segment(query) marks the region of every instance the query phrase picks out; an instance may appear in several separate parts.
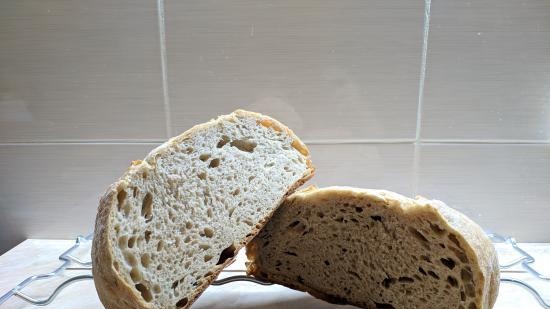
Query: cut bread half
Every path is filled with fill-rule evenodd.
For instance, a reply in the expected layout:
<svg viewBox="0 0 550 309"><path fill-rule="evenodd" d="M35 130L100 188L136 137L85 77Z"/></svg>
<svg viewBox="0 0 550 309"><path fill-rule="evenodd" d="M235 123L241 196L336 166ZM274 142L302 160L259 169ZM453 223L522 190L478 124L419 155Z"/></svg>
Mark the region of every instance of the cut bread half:
<svg viewBox="0 0 550 309"><path fill-rule="evenodd" d="M350 304L366 308L410 309L414 308L479 309L491 308L495 302L499 283L499 269L495 249L480 227L462 214L438 201L421 198L411 199L389 191L360 189L345 187L332 187L317 189L312 187L295 193L287 198L262 230L247 247L248 272L256 277L303 291L333 303Z"/></svg>
<svg viewBox="0 0 550 309"><path fill-rule="evenodd" d="M107 309L145 309L188 308L225 266L232 262L235 253L258 232L287 194L311 177L314 171L310 161L308 149L289 129L277 121L261 114L239 110L197 126L159 146L146 156L144 160L134 161L124 175L110 187L101 199L97 216L92 252L93 274L97 291L102 302Z"/></svg>

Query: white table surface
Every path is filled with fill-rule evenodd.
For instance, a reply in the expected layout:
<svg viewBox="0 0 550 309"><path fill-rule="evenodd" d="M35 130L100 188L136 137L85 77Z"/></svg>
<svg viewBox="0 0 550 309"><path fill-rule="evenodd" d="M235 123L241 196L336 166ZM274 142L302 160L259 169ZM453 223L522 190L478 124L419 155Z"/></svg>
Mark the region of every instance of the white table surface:
<svg viewBox="0 0 550 309"><path fill-rule="evenodd" d="M248 308L252 309L273 308L301 309L312 308L355 308L351 306L341 306L329 304L316 299L305 293L294 291L278 285L268 286L261 286L251 283L237 282L221 286L213 286L207 289L201 298L193 305L192 309L221 308ZM73 244L74 240L58 240L28 239L0 257L0 296L7 292L15 285L31 275L48 272L59 266L58 256ZM52 303L42 308L70 309L99 309L103 308L98 298L92 280L76 282L63 290ZM533 309L542 308L531 294L520 286L502 282L495 309ZM525 243L520 246L535 257L537 261L534 265L538 270L550 274L550 244L532 243ZM536 286L546 300L550 303L550 282L538 282L518 266L502 272L501 277L522 279ZM245 255L240 251L236 262L220 275L220 278L238 274L244 274L244 267ZM13 297L0 306L0 309L38 308L16 297ZM37 284L28 288L34 296L47 296L55 284L54 281L42 284ZM502 260L513 257L507 251L499 249L499 255L505 256Z"/></svg>

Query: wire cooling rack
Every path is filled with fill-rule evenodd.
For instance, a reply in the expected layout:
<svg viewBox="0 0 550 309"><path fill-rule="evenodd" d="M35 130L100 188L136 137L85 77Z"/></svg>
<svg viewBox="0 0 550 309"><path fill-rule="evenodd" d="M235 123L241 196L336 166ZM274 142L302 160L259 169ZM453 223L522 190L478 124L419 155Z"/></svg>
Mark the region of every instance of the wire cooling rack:
<svg viewBox="0 0 550 309"><path fill-rule="evenodd" d="M60 255L59 260L63 262L58 268L49 273L42 274L31 276L24 280L0 298L0 305L13 297L17 297L31 304L38 306L44 306L50 304L63 289L74 282L93 279L91 272L91 260L84 260L74 254L77 250L87 246L89 250L93 234L85 236L78 236L73 246ZM535 261L535 258L519 246L513 237L499 235L495 233L487 232L487 234L494 244L505 245L510 247L514 252L517 257L510 261L502 262L498 265L501 271L509 269L515 266L519 266L525 270L537 281L550 281L550 275L543 274L539 272L532 266ZM62 276L70 276L57 285L50 295L44 298L36 298L22 291L34 282ZM522 280L513 278L501 277L501 283L508 283L521 286L532 294L543 308L550 309L550 304L544 300L539 291L530 284ZM272 285L270 283L256 279L256 278L243 275L237 275L214 281L212 284L217 286L239 281L246 281L262 285ZM71 276L70 273L75 271L86 271L90 273Z"/></svg>

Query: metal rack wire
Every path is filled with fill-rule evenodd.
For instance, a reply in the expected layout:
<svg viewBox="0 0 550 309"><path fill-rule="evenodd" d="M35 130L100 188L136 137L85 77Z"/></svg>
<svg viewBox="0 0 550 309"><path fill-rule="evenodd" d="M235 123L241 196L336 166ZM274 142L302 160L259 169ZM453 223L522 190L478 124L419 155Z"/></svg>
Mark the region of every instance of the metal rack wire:
<svg viewBox="0 0 550 309"><path fill-rule="evenodd" d="M17 297L31 304L38 306L44 306L50 304L63 289L69 285L77 281L93 279L91 272L91 261L85 261L73 255L75 251L84 245L88 245L92 239L93 233L86 236L78 236L74 245L59 256L59 260L63 262L61 266L49 273L36 275L29 277L18 284L7 293L0 297L0 305L13 297ZM497 243L509 245L519 256L512 261L499 265L501 271L519 265L537 280L550 281L550 275L543 274L534 269L532 265L535 261L535 258L519 246L513 237L499 235L499 234L488 232L487 234L494 243ZM74 270L85 271L90 271L90 274L72 276L62 282L52 291L50 295L44 298L36 298L22 291L33 282L62 276ZM530 292L544 309L550 309L550 304L544 300L539 291L527 282L513 278L501 277L501 283L509 283L521 286ZM253 277L242 275L237 275L214 281L212 285L218 286L240 281L245 281L263 285L271 285L271 283L259 280Z"/></svg>

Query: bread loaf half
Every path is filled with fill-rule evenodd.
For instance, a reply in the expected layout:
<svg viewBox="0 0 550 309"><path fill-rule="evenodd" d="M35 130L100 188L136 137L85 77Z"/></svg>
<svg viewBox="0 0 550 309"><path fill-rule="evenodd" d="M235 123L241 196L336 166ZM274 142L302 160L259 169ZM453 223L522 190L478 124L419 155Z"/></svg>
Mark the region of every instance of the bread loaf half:
<svg viewBox="0 0 550 309"><path fill-rule="evenodd" d="M109 188L101 199L98 211L92 252L93 274L97 291L102 302L107 309L188 308L223 268L231 262L235 253L259 231L287 194L312 176L313 170L307 149L293 132L277 121L264 115L240 110L193 128L156 148L141 161L134 161L125 174Z"/></svg>
<svg viewBox="0 0 550 309"><path fill-rule="evenodd" d="M498 291L499 273L496 251L480 227L465 216L440 202L423 198L411 199L389 191L359 189L344 187L330 187L322 189L309 188L289 196L264 228L247 247L247 254L249 259L248 272L257 277L310 293L314 296L336 303L357 305L364 308L419 309L423 308L470 309L484 309L493 307Z"/></svg>

